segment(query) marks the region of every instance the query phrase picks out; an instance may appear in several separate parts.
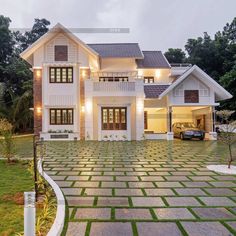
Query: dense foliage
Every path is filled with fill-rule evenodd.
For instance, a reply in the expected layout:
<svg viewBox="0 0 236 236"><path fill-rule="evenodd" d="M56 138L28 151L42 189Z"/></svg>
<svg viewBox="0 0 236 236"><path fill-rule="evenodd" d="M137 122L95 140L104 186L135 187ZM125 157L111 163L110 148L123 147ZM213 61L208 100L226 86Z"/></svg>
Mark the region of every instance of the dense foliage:
<svg viewBox="0 0 236 236"><path fill-rule="evenodd" d="M47 32L50 22L45 19L36 19L31 30L24 33L18 32L12 32L9 28L11 20L7 17L0 15L0 118L6 118L9 122L13 124L13 128L14 132L26 132L32 130L33 126L33 114L29 108L33 106L32 85L32 73L30 70L30 65L20 58L19 54L40 37Z"/></svg>
<svg viewBox="0 0 236 236"><path fill-rule="evenodd" d="M221 107L225 109L236 110L236 16L231 23L227 23L223 30L216 33L212 39L205 31L203 36L196 39L188 39L185 48L187 55L186 57L184 53L181 49L176 49L170 48L165 54L170 63L176 63L178 59L182 60L178 63L182 63L184 62L198 65L202 69L231 93L234 97L231 99L222 103Z"/></svg>

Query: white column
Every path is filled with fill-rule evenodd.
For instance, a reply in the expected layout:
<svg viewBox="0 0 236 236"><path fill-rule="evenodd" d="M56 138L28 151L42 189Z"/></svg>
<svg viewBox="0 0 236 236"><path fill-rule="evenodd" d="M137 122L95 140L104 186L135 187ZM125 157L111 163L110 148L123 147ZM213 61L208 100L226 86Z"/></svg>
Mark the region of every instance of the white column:
<svg viewBox="0 0 236 236"><path fill-rule="evenodd" d="M211 131L209 131L209 140L217 140L217 134L215 130L215 108L213 105L210 110L211 116L211 121L210 119L211 127Z"/></svg>
<svg viewBox="0 0 236 236"><path fill-rule="evenodd" d="M88 79L84 81L85 83L85 140L93 140L93 81L89 79Z"/></svg>
<svg viewBox="0 0 236 236"><path fill-rule="evenodd" d="M135 86L136 94L136 140L142 140L144 135L144 95L143 80L136 80Z"/></svg>
<svg viewBox="0 0 236 236"><path fill-rule="evenodd" d="M25 192L24 195L24 235L27 236L35 236L35 220L36 216L35 201L35 192Z"/></svg>

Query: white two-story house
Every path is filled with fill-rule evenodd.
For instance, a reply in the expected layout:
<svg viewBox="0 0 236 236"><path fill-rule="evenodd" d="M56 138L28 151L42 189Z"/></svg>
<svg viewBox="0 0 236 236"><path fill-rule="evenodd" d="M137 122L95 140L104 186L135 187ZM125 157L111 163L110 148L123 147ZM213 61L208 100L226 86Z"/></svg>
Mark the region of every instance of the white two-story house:
<svg viewBox="0 0 236 236"><path fill-rule="evenodd" d="M196 65L171 66L160 51L142 51L137 43L87 44L82 41L60 24L58 24L44 35L22 53L21 57L32 65L34 77L34 129L44 140L69 140L73 139L98 140L125 140L160 139L173 140L173 134L172 125L177 122L192 122L199 126L206 131L206 138L215 139L215 129L214 125L215 115L215 107L219 105L219 101L231 98L230 94Z"/></svg>

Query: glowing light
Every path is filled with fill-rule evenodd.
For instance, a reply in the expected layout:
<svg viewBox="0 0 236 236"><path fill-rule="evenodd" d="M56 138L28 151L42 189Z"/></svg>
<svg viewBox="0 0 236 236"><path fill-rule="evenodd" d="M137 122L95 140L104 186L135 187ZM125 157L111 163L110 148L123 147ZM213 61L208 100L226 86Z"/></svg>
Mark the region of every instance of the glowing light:
<svg viewBox="0 0 236 236"><path fill-rule="evenodd" d="M142 70L138 70L138 76L141 76L139 77L143 76L143 71Z"/></svg>
<svg viewBox="0 0 236 236"><path fill-rule="evenodd" d="M85 112L85 107L83 106L81 106L81 111L84 112Z"/></svg>
<svg viewBox="0 0 236 236"><path fill-rule="evenodd" d="M37 114L41 114L42 110L42 108L40 107L38 107L36 108Z"/></svg>
<svg viewBox="0 0 236 236"><path fill-rule="evenodd" d="M144 108L144 104L143 100L138 100L137 103L137 111L138 113L142 113Z"/></svg>
<svg viewBox="0 0 236 236"><path fill-rule="evenodd" d="M41 77L41 71L42 70L38 69L36 71L36 77L39 78Z"/></svg>
<svg viewBox="0 0 236 236"><path fill-rule="evenodd" d="M86 111L87 113L91 113L92 111L92 101L88 100L87 99L85 106Z"/></svg>
<svg viewBox="0 0 236 236"><path fill-rule="evenodd" d="M160 70L156 70L155 75L157 78L160 78L161 74L161 71Z"/></svg>
<svg viewBox="0 0 236 236"><path fill-rule="evenodd" d="M86 75L86 71L84 69L82 72L82 77L85 77Z"/></svg>

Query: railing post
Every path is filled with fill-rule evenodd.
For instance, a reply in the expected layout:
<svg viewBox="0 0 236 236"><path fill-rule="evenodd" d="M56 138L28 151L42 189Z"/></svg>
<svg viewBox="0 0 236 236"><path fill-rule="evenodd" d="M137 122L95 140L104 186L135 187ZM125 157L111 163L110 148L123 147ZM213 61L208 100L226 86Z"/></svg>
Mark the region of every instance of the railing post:
<svg viewBox="0 0 236 236"><path fill-rule="evenodd" d="M36 215L35 202L35 192L25 192L24 195L24 236L35 236L35 219Z"/></svg>

